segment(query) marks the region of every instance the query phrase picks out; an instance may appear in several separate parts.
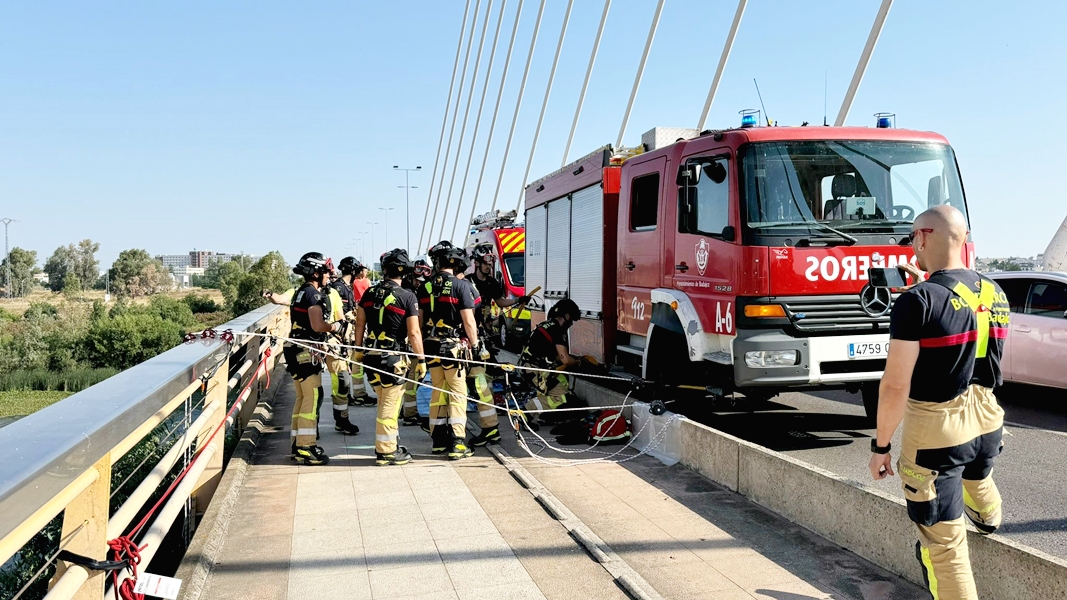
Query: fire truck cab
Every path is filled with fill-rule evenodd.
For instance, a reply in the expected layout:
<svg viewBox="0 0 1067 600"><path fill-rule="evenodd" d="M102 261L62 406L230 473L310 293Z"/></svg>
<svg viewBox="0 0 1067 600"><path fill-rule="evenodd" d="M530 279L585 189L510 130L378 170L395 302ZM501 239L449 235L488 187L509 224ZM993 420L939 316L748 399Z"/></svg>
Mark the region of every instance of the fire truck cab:
<svg viewBox="0 0 1067 600"><path fill-rule="evenodd" d="M665 383L698 383L716 395L738 392L762 399L789 389L834 388L863 389L868 410L873 410L889 344L889 313L895 293L867 285L868 269L914 262L910 236L913 218L931 206L948 203L968 214L954 151L940 134L879 127L756 127L752 122L736 130L704 131L658 128L644 134L640 148L619 152L607 146L529 185L526 190L527 282L544 287L545 308L561 297L573 298L585 314L571 332L572 351L610 362L639 366L644 377ZM973 243L968 242L965 264L974 265Z"/></svg>

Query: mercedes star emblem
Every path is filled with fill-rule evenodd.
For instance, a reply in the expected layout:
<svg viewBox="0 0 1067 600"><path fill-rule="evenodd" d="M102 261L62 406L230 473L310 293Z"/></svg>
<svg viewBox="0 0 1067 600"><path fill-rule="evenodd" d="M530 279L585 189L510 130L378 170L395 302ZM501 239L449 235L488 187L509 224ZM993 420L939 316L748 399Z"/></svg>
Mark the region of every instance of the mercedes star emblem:
<svg viewBox="0 0 1067 600"><path fill-rule="evenodd" d="M868 315L875 318L883 316L889 312L891 305L891 292L889 288L881 287L875 287L868 284L860 291L860 304L863 311Z"/></svg>

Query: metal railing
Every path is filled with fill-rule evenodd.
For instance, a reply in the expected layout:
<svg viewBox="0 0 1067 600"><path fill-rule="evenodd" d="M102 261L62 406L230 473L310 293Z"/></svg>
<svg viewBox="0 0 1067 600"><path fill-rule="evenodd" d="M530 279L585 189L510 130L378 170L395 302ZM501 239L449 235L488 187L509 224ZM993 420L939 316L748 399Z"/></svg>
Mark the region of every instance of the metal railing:
<svg viewBox="0 0 1067 600"><path fill-rule="evenodd" d="M276 355L263 358L270 341L259 337L238 336L232 345L215 340L183 344L70 397L0 429L0 447L6 452L0 468L0 565L9 560L34 536L62 512L61 550L98 560L106 559L109 541L124 533L177 464L195 448L201 455L146 528L137 545L149 543L141 555L142 569L148 565L180 511L192 499L198 512L205 510L222 474L225 435L214 438L205 449L204 442L227 416L228 393L252 373L227 425L236 427L238 434L251 417L263 387L262 377L273 368ZM178 410L186 407L186 419L192 419L190 398L202 390L203 402L198 414L114 514L109 516L112 487L111 467ZM59 560L46 598L104 598L106 572L90 570ZM216 331L286 334L288 323L286 307L264 306L217 327Z"/></svg>

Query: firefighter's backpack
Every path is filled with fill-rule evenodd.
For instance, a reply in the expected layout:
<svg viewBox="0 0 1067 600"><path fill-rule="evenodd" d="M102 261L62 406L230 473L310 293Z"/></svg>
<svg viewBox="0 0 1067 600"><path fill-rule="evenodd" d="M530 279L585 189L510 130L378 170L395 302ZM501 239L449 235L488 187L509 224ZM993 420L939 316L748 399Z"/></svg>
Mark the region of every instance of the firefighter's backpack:
<svg viewBox="0 0 1067 600"><path fill-rule="evenodd" d="M602 445L624 444L628 442L631 436L630 425L619 410L602 410L595 418L589 434L590 442Z"/></svg>

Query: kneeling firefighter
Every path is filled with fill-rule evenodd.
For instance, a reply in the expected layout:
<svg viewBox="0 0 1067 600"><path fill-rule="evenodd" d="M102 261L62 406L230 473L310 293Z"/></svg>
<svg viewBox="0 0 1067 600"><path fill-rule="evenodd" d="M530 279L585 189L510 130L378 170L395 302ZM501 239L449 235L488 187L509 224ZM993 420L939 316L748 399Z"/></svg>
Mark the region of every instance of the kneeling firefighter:
<svg viewBox="0 0 1067 600"><path fill-rule="evenodd" d="M327 323L328 309L325 297L321 291L333 266L321 253L310 252L302 256L293 269L294 273L304 278L304 282L293 294L290 306L291 338L299 341L304 345L286 343L283 349L287 372L294 378L295 396L292 418L293 458L300 463L312 465L325 464L329 460L320 446L316 445L319 404L323 399L322 380L322 363L312 350L303 345L319 346L325 342L327 335L340 331L340 323Z"/></svg>
<svg viewBox="0 0 1067 600"><path fill-rule="evenodd" d="M398 445L398 420L405 387L400 378L408 375L411 357L396 352L413 353L418 355L414 370L415 379L420 380L426 375L427 368L419 325L418 301L414 293L402 287L402 278L413 269L405 249L394 249L381 256L380 262L383 274L383 280L363 294L357 311L355 345L364 346L364 328L370 351L355 351L354 360L367 364L371 384L378 397L375 446L377 465L399 465L412 461L405 447Z"/></svg>
<svg viewBox="0 0 1067 600"><path fill-rule="evenodd" d="M562 369L571 368L579 365L581 361L569 353L568 329L580 318L580 309L574 301L564 298L555 303L549 311L546 320L538 325L532 332L528 343L521 356L520 365L550 370L535 372L533 379L538 396L529 403L536 410L557 409L568 403L568 399L573 397L569 392L568 378ZM543 413L532 413L525 418L533 426Z"/></svg>
<svg viewBox="0 0 1067 600"><path fill-rule="evenodd" d="M334 429L346 435L357 435L360 429L349 420L349 396L351 392L351 375L347 358L348 350L345 346L349 344L351 339L351 328L355 306L351 288L345 280L344 270L339 273L335 272L332 281L328 284L326 297L329 310L328 322L338 324L340 328L336 333L329 334L328 341L330 352L324 361L331 378L331 398L333 407ZM354 261L354 257L347 257L339 263L346 266L346 261Z"/></svg>
<svg viewBox="0 0 1067 600"><path fill-rule="evenodd" d="M455 359L470 359L472 347L481 355L485 351L480 345L474 317L475 293L470 283L458 278L455 273L465 271L470 263L464 250L444 241L431 248L430 257L438 271L419 291L418 298L427 354L431 356L429 365L433 386L448 392L433 391L430 407L430 424L433 453L440 454L447 452L450 459L457 460L471 456L474 452L466 445L465 434L467 394L466 377L466 364Z"/></svg>

